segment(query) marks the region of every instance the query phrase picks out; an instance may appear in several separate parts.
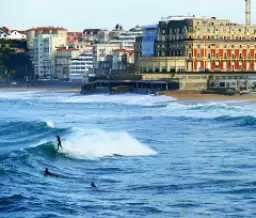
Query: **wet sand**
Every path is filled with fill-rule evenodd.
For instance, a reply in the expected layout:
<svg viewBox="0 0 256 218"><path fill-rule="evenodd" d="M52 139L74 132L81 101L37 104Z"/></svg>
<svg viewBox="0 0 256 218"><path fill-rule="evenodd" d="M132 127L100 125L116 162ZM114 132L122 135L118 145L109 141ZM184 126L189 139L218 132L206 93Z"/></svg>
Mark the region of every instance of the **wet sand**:
<svg viewBox="0 0 256 218"><path fill-rule="evenodd" d="M170 96L177 99L192 100L232 100L250 100L255 101L256 99L256 95L232 95L232 96L216 94L203 94L199 92L191 91L193 92L185 91L166 91L158 93L158 95L162 96L160 95Z"/></svg>

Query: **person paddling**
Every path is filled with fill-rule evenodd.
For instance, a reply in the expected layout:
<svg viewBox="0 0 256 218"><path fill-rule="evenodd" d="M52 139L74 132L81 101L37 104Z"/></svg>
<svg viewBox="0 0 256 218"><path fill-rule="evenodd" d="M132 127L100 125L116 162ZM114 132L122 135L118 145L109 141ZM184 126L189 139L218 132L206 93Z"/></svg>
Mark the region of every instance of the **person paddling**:
<svg viewBox="0 0 256 218"><path fill-rule="evenodd" d="M56 138L57 136L57 142L58 142L57 146L57 150L58 152L60 147L61 147L63 151L63 148L61 142L60 136L57 135Z"/></svg>
<svg viewBox="0 0 256 218"><path fill-rule="evenodd" d="M49 172L48 168L46 168L44 172L45 175L48 176L53 176L53 174Z"/></svg>

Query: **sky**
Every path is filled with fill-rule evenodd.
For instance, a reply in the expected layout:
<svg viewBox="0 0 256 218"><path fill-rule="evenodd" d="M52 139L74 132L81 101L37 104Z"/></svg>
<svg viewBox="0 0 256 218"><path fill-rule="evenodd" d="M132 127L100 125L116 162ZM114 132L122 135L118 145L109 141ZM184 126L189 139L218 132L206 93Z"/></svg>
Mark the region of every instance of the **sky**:
<svg viewBox="0 0 256 218"><path fill-rule="evenodd" d="M117 23L122 24L125 29L129 29L137 25L155 24L163 17L179 15L213 16L219 18L226 18L239 23L245 23L245 5L244 0L157 0L73 0L0 0L1 4L1 12L0 27L5 26L11 29L25 30L33 27L42 26L48 26L63 27L71 31L82 31L87 28L105 28L112 29ZM256 24L256 10L256 0L252 0L252 23Z"/></svg>

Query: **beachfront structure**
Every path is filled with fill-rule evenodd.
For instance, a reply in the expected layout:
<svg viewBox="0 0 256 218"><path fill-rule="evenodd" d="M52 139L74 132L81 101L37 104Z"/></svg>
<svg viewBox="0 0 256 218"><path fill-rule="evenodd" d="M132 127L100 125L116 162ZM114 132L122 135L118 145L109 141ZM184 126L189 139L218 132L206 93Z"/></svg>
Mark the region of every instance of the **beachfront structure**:
<svg viewBox="0 0 256 218"><path fill-rule="evenodd" d="M57 48L55 58L55 72L58 78L66 79L69 80L69 68L71 59L74 59L78 57L82 52L82 50L76 48L72 48L64 47L62 48Z"/></svg>
<svg viewBox="0 0 256 218"><path fill-rule="evenodd" d="M90 76L94 76L93 71L93 55L92 50L89 50L85 51L78 57L70 60L69 67L69 74L70 82L78 84L84 84L88 83L89 79Z"/></svg>
<svg viewBox="0 0 256 218"><path fill-rule="evenodd" d="M149 73L184 72L203 72L207 71L216 72L221 72L256 71L256 26L250 25L243 25L235 23L225 19L218 19L214 17L198 17L192 16L186 17L180 16L163 18L157 25L144 27L143 32L143 36L137 40L135 50L137 63L142 72Z"/></svg>
<svg viewBox="0 0 256 218"><path fill-rule="evenodd" d="M36 76L40 78L51 77L55 77L55 57L57 49L57 48L66 46L67 44L67 30L66 30L62 28L55 28L49 27L51 28L41 28L33 29L26 31L28 32L27 37L29 33L34 32L33 37L33 43L31 55L32 57L32 61L34 68L34 72ZM30 41L29 43L30 37L28 40L28 44L30 43Z"/></svg>

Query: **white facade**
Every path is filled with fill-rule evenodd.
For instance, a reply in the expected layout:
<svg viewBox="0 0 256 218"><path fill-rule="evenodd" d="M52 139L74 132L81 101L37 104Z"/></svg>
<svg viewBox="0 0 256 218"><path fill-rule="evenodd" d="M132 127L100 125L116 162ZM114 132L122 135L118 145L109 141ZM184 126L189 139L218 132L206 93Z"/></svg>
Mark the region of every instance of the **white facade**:
<svg viewBox="0 0 256 218"><path fill-rule="evenodd" d="M13 32L12 30L8 38L10 39L17 40L26 40L26 34L24 34L18 31L14 30Z"/></svg>
<svg viewBox="0 0 256 218"><path fill-rule="evenodd" d="M89 76L93 76L93 55L92 51L85 51L84 53L77 58L73 59L70 61L69 70L69 74L70 80L72 83L76 83L83 84L88 83L89 79Z"/></svg>
<svg viewBox="0 0 256 218"><path fill-rule="evenodd" d="M33 43L33 47L32 62L34 66L35 74L36 75L40 77L50 77L55 76L55 68L54 59L55 61L56 48L65 46L67 43L67 38L65 37L61 37L57 34L39 34L34 38Z"/></svg>
<svg viewBox="0 0 256 218"><path fill-rule="evenodd" d="M8 39L9 37L9 33L4 31L5 30L0 29L0 39Z"/></svg>

